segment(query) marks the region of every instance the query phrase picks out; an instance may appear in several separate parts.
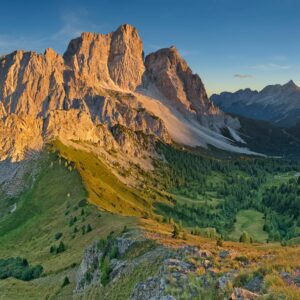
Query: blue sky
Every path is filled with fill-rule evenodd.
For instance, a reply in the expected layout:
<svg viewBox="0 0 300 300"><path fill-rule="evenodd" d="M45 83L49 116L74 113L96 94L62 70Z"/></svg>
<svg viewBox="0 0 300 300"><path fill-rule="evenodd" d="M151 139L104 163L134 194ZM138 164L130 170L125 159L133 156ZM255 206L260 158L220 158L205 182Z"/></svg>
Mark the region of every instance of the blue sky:
<svg viewBox="0 0 300 300"><path fill-rule="evenodd" d="M34 50L42 53L46 47L50 47L62 54L65 50L70 39L79 35L83 31L89 31L105 33L115 30L120 24L128 23L137 27L142 38L146 54L160 48L175 45L194 71L200 75L209 93L218 92L226 90L233 91L242 88L249 87L255 89L262 89L266 84L284 83L292 79L300 86L300 0L294 0L184 0L180 1L162 0L102 0L95 1L91 0L79 1L75 0L23 1L16 0L1 2L0 35L0 55L19 49Z"/></svg>

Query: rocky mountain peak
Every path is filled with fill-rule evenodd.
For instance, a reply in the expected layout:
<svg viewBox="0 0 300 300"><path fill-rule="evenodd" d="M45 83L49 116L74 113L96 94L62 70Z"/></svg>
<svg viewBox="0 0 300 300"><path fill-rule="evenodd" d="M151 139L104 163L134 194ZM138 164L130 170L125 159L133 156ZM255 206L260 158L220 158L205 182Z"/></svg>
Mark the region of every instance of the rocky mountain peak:
<svg viewBox="0 0 300 300"><path fill-rule="evenodd" d="M61 56L55 52L52 48L47 48L44 53L44 56L47 58L56 58L57 56Z"/></svg>
<svg viewBox="0 0 300 300"><path fill-rule="evenodd" d="M295 83L293 80L288 81L285 85L284 83L284 87L292 89L299 88Z"/></svg>
<svg viewBox="0 0 300 300"><path fill-rule="evenodd" d="M145 62L147 74L151 81L155 83L156 87L160 90L162 94L181 110L186 110L194 112L198 115L209 113L209 112L213 106L208 98L203 84L200 78L197 74L194 74L185 61L174 46L169 47L171 48L165 48L152 53L147 56Z"/></svg>
<svg viewBox="0 0 300 300"><path fill-rule="evenodd" d="M212 129L211 135L232 122L210 102L200 77L192 71L174 46L160 50L147 56L144 63L143 44L136 28L125 23L114 32L103 34L85 32L79 37L71 40L63 57L49 47L42 55L35 52L17 51L0 58L0 160L10 158L17 160L24 158L27 150L39 151L45 143L52 139L77 140L94 143L100 146L108 146L119 144L121 148L128 144L126 151L133 153L136 149L132 142L132 135L126 134L127 130L112 130L118 126L137 132L141 132L157 137L164 141L170 141L170 129L175 127L170 125L170 119L179 124L181 116L193 124L185 124L187 133L193 128L193 144L191 138L185 139L181 134L177 142L186 142L195 145L206 145L206 140L213 141L202 131L201 126ZM138 91L147 89L149 83L150 98L144 97ZM163 115L159 108L164 105ZM158 97L150 93L158 92ZM213 138L215 144L220 144ZM177 130L183 129L180 125ZM203 137L203 141L197 142Z"/></svg>
<svg viewBox="0 0 300 300"><path fill-rule="evenodd" d="M143 50L142 42L136 29L132 26L126 24L121 26L114 32L106 34L84 33L78 38L71 41L64 55L65 62L69 67L83 77L91 86L100 85L104 87L117 88L133 91L141 82L142 74L144 73Z"/></svg>

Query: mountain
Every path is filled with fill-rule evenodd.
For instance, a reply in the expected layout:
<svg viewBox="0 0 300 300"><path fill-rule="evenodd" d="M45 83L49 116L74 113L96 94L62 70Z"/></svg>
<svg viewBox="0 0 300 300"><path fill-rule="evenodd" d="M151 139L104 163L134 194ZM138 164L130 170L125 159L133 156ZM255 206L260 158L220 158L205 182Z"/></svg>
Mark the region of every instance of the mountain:
<svg viewBox="0 0 300 300"><path fill-rule="evenodd" d="M259 92L248 89L240 90L234 93L224 92L219 95L215 94L210 97L213 103L227 113L231 113L243 116L249 118L268 121L280 127L291 127L297 124L300 120L300 88L292 80L283 85L271 85L267 86Z"/></svg>
<svg viewBox="0 0 300 300"><path fill-rule="evenodd" d="M252 153L246 149L233 146L232 141L221 135L221 129L227 127L233 132L239 129L239 121L225 114L213 105L207 96L204 86L199 76L193 73L174 47L163 49L144 57L142 42L135 28L126 24L121 26L114 32L107 34L85 33L70 42L66 52L61 56L51 49L47 49L44 54L19 50L0 58L0 159L22 160L29 153L40 151L47 142L57 139L78 140L95 143L107 148L125 147L127 152L133 154L139 152L125 142L124 131L112 129L117 126L124 126L134 133L141 132L166 142L174 141L186 145L207 147L208 144L230 151ZM127 134L126 139L131 139Z"/></svg>
<svg viewBox="0 0 300 300"><path fill-rule="evenodd" d="M208 98L202 79L191 70L174 46L159 50L144 57L142 42L136 29L129 25L122 25L114 32L107 34L85 33L71 41L63 57L48 48L43 55L34 52L16 51L0 58L0 283L1 299L105 299L109 300L122 299L140 300L157 299L299 299L300 262L299 257L300 218L299 197L300 193L299 124L285 130L269 123L224 113ZM259 155L252 150L272 156Z"/></svg>

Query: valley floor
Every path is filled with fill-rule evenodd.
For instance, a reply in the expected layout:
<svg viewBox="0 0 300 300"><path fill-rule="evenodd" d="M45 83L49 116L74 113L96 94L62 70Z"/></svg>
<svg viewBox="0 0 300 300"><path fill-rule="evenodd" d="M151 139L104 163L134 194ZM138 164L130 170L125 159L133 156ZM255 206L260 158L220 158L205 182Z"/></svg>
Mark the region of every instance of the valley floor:
<svg viewBox="0 0 300 300"><path fill-rule="evenodd" d="M6 276L4 271L0 269L0 299L6 300L33 299L146 299L150 295L167 295L179 299L224 299L234 293L244 292L252 289L252 293L262 296L266 299L300 299L300 263L299 246L282 246L278 243L264 243L268 238L267 232L263 231L264 222L262 213L253 209L240 210L236 216L236 221L230 236L233 240L238 240L243 230L248 232L255 238L254 244L220 240L218 236L207 238L197 234L192 234L189 226L178 226L178 232L174 235L176 224L172 219L165 220L151 210L154 199L168 203L164 198L171 197L169 193L160 193L142 188L129 187L117 178L101 160L81 150L70 148L58 143L56 147L59 151L43 152L38 164L38 175L17 198L10 199L6 198L0 199L3 202L15 203L14 210L0 220L0 263L5 263L9 258L20 257L27 260L30 266L42 265L43 275L29 281L16 279L22 271L16 267L10 271L13 276ZM172 195L178 203L196 205L211 205L212 209L221 202L216 193L208 192L206 197L197 194L195 198L182 195ZM283 173L275 178L268 180L264 184L288 182L295 173ZM97 255L96 264L88 260L85 250L91 247L98 245L93 255ZM211 185L222 184L222 178L211 176ZM79 282L78 276L83 280L85 287L83 291L76 293ZM152 291L145 287L153 285ZM163 287L156 284L163 281ZM219 286L224 281L225 285Z"/></svg>

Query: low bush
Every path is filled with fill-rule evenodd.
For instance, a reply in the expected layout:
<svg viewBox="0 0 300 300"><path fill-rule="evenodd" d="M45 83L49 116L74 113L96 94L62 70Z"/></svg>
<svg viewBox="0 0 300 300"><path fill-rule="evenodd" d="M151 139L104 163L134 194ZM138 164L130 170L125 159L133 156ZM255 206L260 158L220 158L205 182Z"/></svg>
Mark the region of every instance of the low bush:
<svg viewBox="0 0 300 300"><path fill-rule="evenodd" d="M41 265L37 265L33 267L30 267L27 260L19 257L15 257L17 258L0 259L0 279L5 279L11 277L25 281L29 281L34 279L40 277L43 271L43 267Z"/></svg>

